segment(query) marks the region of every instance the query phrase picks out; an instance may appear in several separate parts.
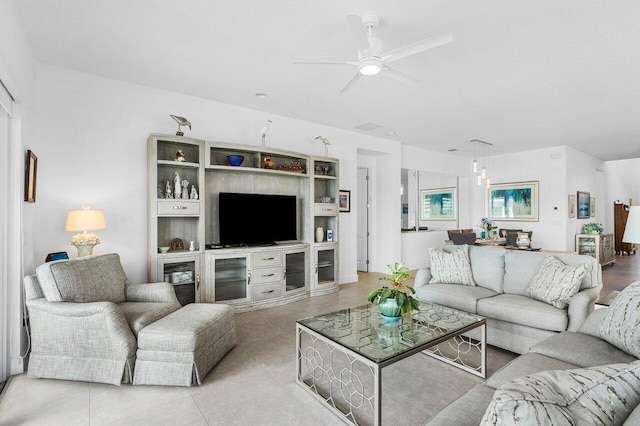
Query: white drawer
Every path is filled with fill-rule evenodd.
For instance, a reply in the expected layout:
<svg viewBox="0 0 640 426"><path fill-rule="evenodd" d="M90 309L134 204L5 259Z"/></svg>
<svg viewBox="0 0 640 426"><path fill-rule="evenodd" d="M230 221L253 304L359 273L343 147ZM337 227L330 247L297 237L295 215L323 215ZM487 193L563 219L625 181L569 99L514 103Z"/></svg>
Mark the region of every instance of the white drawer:
<svg viewBox="0 0 640 426"><path fill-rule="evenodd" d="M337 215L338 211L338 207L336 204L322 203L314 203L314 216L332 216Z"/></svg>
<svg viewBox="0 0 640 426"><path fill-rule="evenodd" d="M281 266L276 267L262 268L256 269L252 268L252 283L257 285L273 281L281 281L283 277L283 270Z"/></svg>
<svg viewBox="0 0 640 426"><path fill-rule="evenodd" d="M280 282L273 282L275 283L263 284L265 285L254 286L252 292L252 301L258 301L282 296L281 295L281 286L282 286Z"/></svg>
<svg viewBox="0 0 640 426"><path fill-rule="evenodd" d="M253 253L251 259L251 264L252 268L259 268L271 266L282 266L282 253L279 251L267 251L261 252Z"/></svg>
<svg viewBox="0 0 640 426"><path fill-rule="evenodd" d="M200 215L200 204L199 200L158 200L158 215Z"/></svg>

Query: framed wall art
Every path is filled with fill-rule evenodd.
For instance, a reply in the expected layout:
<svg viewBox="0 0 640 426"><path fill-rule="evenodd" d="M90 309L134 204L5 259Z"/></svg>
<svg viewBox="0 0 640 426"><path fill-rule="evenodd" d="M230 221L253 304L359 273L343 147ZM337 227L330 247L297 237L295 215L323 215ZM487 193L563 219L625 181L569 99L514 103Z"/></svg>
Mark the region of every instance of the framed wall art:
<svg viewBox="0 0 640 426"><path fill-rule="evenodd" d="M586 219L591 216L590 212L590 208L591 198L589 192L577 191L577 209L578 219Z"/></svg>
<svg viewBox="0 0 640 426"><path fill-rule="evenodd" d="M567 209L569 218L575 218L576 216L576 195L574 194L569 194L568 197L568 205Z"/></svg>
<svg viewBox="0 0 640 426"><path fill-rule="evenodd" d="M25 173L25 194L24 201L31 203L36 203L36 190L37 168L37 156L29 149L26 156Z"/></svg>
<svg viewBox="0 0 640 426"><path fill-rule="evenodd" d="M429 220L457 220L457 189L454 187L430 189L420 190L420 220L426 221Z"/></svg>
<svg viewBox="0 0 640 426"><path fill-rule="evenodd" d="M339 212L350 212L350 190L339 190L338 200L339 202Z"/></svg>
<svg viewBox="0 0 640 426"><path fill-rule="evenodd" d="M591 197L590 200L590 217L595 217L595 197Z"/></svg>
<svg viewBox="0 0 640 426"><path fill-rule="evenodd" d="M500 221L538 221L538 212L539 208L538 195L539 181L528 181L524 182L493 184L487 191L487 215L491 220Z"/></svg>

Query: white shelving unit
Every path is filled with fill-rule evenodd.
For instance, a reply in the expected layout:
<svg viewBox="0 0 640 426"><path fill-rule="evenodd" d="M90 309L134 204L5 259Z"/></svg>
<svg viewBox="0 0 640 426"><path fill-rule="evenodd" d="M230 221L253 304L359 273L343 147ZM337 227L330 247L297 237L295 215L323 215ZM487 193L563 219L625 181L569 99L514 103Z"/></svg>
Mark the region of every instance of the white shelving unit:
<svg viewBox="0 0 640 426"><path fill-rule="evenodd" d="M168 135L153 134L148 137L148 231L149 279L174 283L183 304L197 302L232 304L238 312L287 303L314 295L326 294L337 290L338 264L338 160L329 158L313 158L305 154L259 146L214 142ZM221 192L291 195L298 199L298 242L260 247L207 248L208 244L219 242L218 199ZM199 199L165 198L165 188L168 180L173 193L175 172L198 191ZM241 155L245 158L240 166L230 166L227 161L228 155ZM315 242L316 227L323 227L323 242ZM184 153L185 161L175 161L178 150ZM327 229L333 232L333 241L326 242ZM260 220L259 211L253 218L248 214L248 220ZM160 247L172 247L167 253L160 253ZM190 241L194 242L194 250L189 252Z"/></svg>

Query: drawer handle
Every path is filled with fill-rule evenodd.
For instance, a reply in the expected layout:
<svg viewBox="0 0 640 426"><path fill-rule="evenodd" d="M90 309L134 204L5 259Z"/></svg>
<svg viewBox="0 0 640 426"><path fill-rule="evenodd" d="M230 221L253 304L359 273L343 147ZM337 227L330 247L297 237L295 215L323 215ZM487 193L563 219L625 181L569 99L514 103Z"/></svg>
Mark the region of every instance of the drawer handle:
<svg viewBox="0 0 640 426"><path fill-rule="evenodd" d="M174 206L171 208L176 209L185 210L188 208L185 206Z"/></svg>
<svg viewBox="0 0 640 426"><path fill-rule="evenodd" d="M271 289L273 290L266 291L262 291L261 294L269 294L274 292L276 290Z"/></svg>
<svg viewBox="0 0 640 426"><path fill-rule="evenodd" d="M267 257L269 258L263 258L260 260L265 261L273 260L276 258L272 257Z"/></svg>
<svg viewBox="0 0 640 426"><path fill-rule="evenodd" d="M264 275L263 273L262 277L271 277L275 275L275 273L272 273Z"/></svg>

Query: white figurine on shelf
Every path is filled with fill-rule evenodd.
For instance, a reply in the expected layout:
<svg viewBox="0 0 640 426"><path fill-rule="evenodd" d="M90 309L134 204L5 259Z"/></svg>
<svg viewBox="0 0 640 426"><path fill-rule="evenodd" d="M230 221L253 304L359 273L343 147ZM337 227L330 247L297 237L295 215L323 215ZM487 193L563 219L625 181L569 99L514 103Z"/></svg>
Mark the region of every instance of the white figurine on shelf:
<svg viewBox="0 0 640 426"><path fill-rule="evenodd" d="M189 182L187 180L183 180L181 181L182 187L181 198L184 199L189 199L188 188L187 190Z"/></svg>
<svg viewBox="0 0 640 426"><path fill-rule="evenodd" d="M169 180L166 181L165 192L165 198L169 199L172 198L172 192L170 182Z"/></svg>
<svg viewBox="0 0 640 426"><path fill-rule="evenodd" d="M178 171L175 172L174 183L174 197L177 199L181 198L180 197L181 191L181 181L180 176Z"/></svg>
<svg viewBox="0 0 640 426"><path fill-rule="evenodd" d="M191 188L190 195L190 199L197 200L199 199L198 193L195 187L195 185L192 185Z"/></svg>

